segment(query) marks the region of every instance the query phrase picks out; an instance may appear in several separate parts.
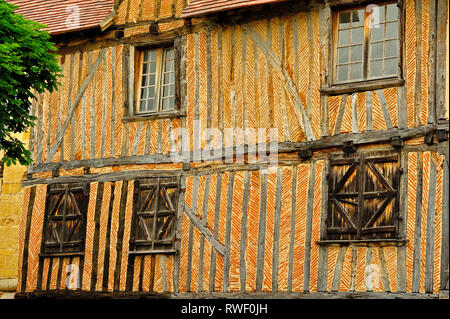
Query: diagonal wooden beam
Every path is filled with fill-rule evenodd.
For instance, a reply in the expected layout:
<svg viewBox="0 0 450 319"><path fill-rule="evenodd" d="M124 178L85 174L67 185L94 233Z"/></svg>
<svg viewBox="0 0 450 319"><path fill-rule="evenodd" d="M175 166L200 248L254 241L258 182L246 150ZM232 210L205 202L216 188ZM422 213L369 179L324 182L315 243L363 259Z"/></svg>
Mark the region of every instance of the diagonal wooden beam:
<svg viewBox="0 0 450 319"><path fill-rule="evenodd" d="M368 161L367 160L367 165L377 178L387 189L391 191L395 191L394 189L389 182L383 175L374 165L374 164Z"/></svg>
<svg viewBox="0 0 450 319"><path fill-rule="evenodd" d="M345 209L339 202L337 199L333 198L332 201L335 205L335 206L340 214L342 215L348 224L350 228L355 229L356 229L356 227L355 225L347 214L346 210Z"/></svg>
<svg viewBox="0 0 450 319"><path fill-rule="evenodd" d="M382 204L377 211L370 219L366 224L364 227L364 228L368 228L372 226L375 221L379 218L384 211L385 209L391 201L392 201L393 197L386 197Z"/></svg>
<svg viewBox="0 0 450 319"><path fill-rule="evenodd" d="M301 126L308 140L316 140L315 136L313 132L310 120L302 103L299 96L296 88L287 71L283 66L282 63L272 50L269 47L266 42L256 30L252 26L248 25L242 25L243 30L246 32L249 37L253 40L255 45L264 53L268 61L279 75L281 80L285 81L285 89L287 94L294 106L295 111Z"/></svg>
<svg viewBox="0 0 450 319"><path fill-rule="evenodd" d="M218 241L207 227L196 215L192 210L186 202L185 204L185 212L194 226L198 227L197 228L205 238L206 239L210 242L211 246L214 247L223 257L225 254L225 247Z"/></svg>
<svg viewBox="0 0 450 319"><path fill-rule="evenodd" d="M332 193L332 194L336 194L340 191L347 181L358 165L355 163L353 163L341 179L336 186Z"/></svg>
<svg viewBox="0 0 450 319"><path fill-rule="evenodd" d="M57 150L61 143L62 138L64 137L64 133L68 127L73 117L75 110L77 106L81 100L89 84L93 77L96 73L99 66L105 54L106 49L102 49L99 54L96 60L92 66L89 66L90 71L88 75L84 81L72 104L71 104L67 113L67 117L61 129L57 132L56 136L55 141L51 147L46 162L50 163L56 153Z"/></svg>

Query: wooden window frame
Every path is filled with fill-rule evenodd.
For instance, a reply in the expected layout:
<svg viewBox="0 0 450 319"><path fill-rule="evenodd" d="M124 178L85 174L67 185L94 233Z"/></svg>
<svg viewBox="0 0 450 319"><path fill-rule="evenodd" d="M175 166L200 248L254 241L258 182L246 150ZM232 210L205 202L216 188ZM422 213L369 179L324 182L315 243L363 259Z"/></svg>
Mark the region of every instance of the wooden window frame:
<svg viewBox="0 0 450 319"><path fill-rule="evenodd" d="M403 243L405 240L402 236L399 228L400 204L401 175L403 171L401 165L401 152L392 150L387 150L385 155L379 156L373 152L348 155L332 155L329 159L330 171L328 175L328 183L327 213L325 229L322 233L322 240L318 243L327 243L376 242L380 243L393 242L399 242ZM334 166L345 165L354 165L353 170L357 169L355 180L358 186L357 196L351 195L356 199L357 211L357 225L353 228L349 225L349 231L342 232L342 230L331 228L332 218L332 205L337 199L336 194L332 188L332 174L331 167ZM361 170L364 176L368 161L371 165L378 162L395 162L398 168L392 189L383 192L379 191L375 192L365 192L364 181L365 177L361 178ZM371 196L373 196L384 199L380 206L387 205L382 210L378 209L363 226L362 220L364 212L360 210L360 207L365 207L364 200ZM384 213L384 209L392 202L392 215L393 225L376 227L363 228L369 224L372 225ZM391 233L391 238L368 238L361 233L372 234L382 234ZM333 238L339 233L349 235L354 234L355 238L345 239L341 239ZM344 174L339 181L338 185L343 181L346 174ZM346 214L346 212L340 212L340 214ZM381 177L376 177L379 181ZM349 196L344 193L344 197ZM350 218L344 216L344 219ZM388 202L387 198L391 198ZM349 168L347 172L352 168Z"/></svg>
<svg viewBox="0 0 450 319"><path fill-rule="evenodd" d="M127 79L128 83L127 103L127 114L122 118L122 122L144 121L153 119L176 118L185 116L186 114L181 105L180 82L181 42L179 38L176 38L172 40L166 40L151 44L141 43L137 43L129 45L128 69L129 70ZM142 77L142 65L143 51L155 49L164 49L172 46L174 50L174 54L175 90L175 96L174 109L165 111L138 112L140 104L140 96ZM161 91L161 86L159 84L158 91ZM159 110L159 105L157 107Z"/></svg>
<svg viewBox="0 0 450 319"><path fill-rule="evenodd" d="M165 254L176 253L175 246L178 204L178 200L180 193L180 176L162 176L134 180L134 190L132 221L130 241L130 255L161 254L161 253ZM149 218L149 215L157 216L162 213L166 216L172 216L171 225L171 238L167 240L154 238L156 234L152 231L153 238L148 240L137 239L138 235L137 234L140 221L144 223L143 218ZM155 186L154 194L158 194L161 189L161 184L168 188L176 188L175 200L171 204L175 207L169 212L167 211L161 212L159 210L148 212L140 210L146 206L140 199L140 190L148 190ZM144 200L144 202L148 200L156 200L156 206L158 207L159 196L153 198L152 192ZM153 218L153 231L155 228L156 222L156 218ZM167 247L162 248L156 245L159 243Z"/></svg>
<svg viewBox="0 0 450 319"><path fill-rule="evenodd" d="M406 82L403 80L404 68L403 54L404 48L404 6L403 1L366 1L356 6L338 4L340 3L331 4L331 22L330 37L331 41L330 46L330 60L329 64L330 76L328 82L328 87L321 88L321 93L331 95L378 89L388 87L402 86ZM387 76L371 79L368 78L369 65L369 48L370 36L367 31L368 27L366 20L368 14L364 11L365 20L364 21L363 62L363 79L359 80L337 81L337 49L338 33L337 35L338 16L340 12L358 9L364 9L370 4L382 5L393 4L397 4L398 8L398 60L397 75Z"/></svg>
<svg viewBox="0 0 450 319"><path fill-rule="evenodd" d="M45 207L41 248L41 254L51 256L53 255L58 256L78 254L84 252L85 248L85 242L87 218L89 199L89 193L90 187L89 183L71 183L69 184L50 184L47 188L47 197ZM79 218L71 217L72 220L79 220L81 229L80 239L74 243L66 242L66 237L61 241L58 249L51 249L48 242L50 227L49 229L50 220L54 219L56 220L62 218L64 224L67 218L65 210L63 216L56 219L55 216L51 217L50 215L59 203L54 207L50 208L51 202L51 195L64 194L61 200L62 200L72 192L82 192L83 196L81 202L77 203L78 208L81 216ZM69 249L65 247L76 247L73 249ZM72 195L72 201L74 198L72 193ZM65 230L63 234L65 235Z"/></svg>

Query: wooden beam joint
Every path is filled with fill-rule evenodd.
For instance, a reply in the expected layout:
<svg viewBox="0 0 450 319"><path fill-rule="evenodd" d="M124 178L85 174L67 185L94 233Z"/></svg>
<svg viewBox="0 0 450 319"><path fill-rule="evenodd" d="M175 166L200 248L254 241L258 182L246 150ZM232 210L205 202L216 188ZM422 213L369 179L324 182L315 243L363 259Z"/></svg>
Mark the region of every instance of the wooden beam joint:
<svg viewBox="0 0 450 319"><path fill-rule="evenodd" d="M424 139L424 143L428 145L433 145L434 143L434 134L430 133L430 134L425 135Z"/></svg>
<svg viewBox="0 0 450 319"><path fill-rule="evenodd" d="M397 148L395 149L403 148L405 144L403 139L397 136L398 137L395 137L391 138L390 143L392 147Z"/></svg>
<svg viewBox="0 0 450 319"><path fill-rule="evenodd" d="M353 141L347 141L349 142L344 142L344 144L342 148L344 152L349 154L351 153L355 153L357 149L358 148L354 145Z"/></svg>
<svg viewBox="0 0 450 319"><path fill-rule="evenodd" d="M302 160L306 160L310 159L313 155L313 153L311 149L310 148L306 148L298 151L298 157Z"/></svg>

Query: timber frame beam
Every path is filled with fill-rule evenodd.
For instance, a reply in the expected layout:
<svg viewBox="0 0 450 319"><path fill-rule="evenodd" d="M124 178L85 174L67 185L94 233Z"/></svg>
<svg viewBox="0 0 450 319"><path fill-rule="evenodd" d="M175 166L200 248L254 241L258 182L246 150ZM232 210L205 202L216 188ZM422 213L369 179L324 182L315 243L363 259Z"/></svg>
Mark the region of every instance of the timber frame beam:
<svg viewBox="0 0 450 319"><path fill-rule="evenodd" d="M399 138L405 140L413 138L424 137L431 134L436 134L438 130L442 131L449 132L449 124L431 125L414 128L402 129L396 128L384 131L373 131L356 134L344 134L333 136L327 136L315 141L301 142L282 142L278 144L278 153L286 153L297 152L306 149L314 151L322 150L332 148L341 147L346 143L351 142L356 146L375 143L390 143L393 138ZM44 163L32 167L29 173L51 172L56 168L63 170L74 169L83 167L98 168L111 166L124 165L157 164L167 164L174 163L170 154L165 155L161 154L150 154L152 155L134 156L129 156L117 158L96 159L72 161L56 163ZM248 144L243 147L238 148L244 150L243 152L234 147L222 148L221 154L233 154L233 156L240 156L248 154ZM185 162L192 162L194 157L192 150L189 154L189 159ZM219 160L223 157L218 158L213 158L208 160ZM28 184L30 180L24 182L24 186ZM267 145L267 150L271 145ZM216 150L215 154L219 153Z"/></svg>

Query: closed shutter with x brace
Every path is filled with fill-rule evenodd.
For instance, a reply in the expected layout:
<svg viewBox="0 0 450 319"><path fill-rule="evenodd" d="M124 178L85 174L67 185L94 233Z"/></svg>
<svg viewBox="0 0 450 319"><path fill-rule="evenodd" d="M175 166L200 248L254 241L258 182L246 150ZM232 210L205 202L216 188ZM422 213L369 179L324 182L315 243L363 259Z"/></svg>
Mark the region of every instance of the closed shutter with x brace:
<svg viewBox="0 0 450 319"><path fill-rule="evenodd" d="M178 177L169 177L165 178L154 178L135 180L135 189L133 227L131 238L131 251L142 251L169 250L173 249L174 239L175 221L178 199L178 190L179 184Z"/></svg>
<svg viewBox="0 0 450 319"><path fill-rule="evenodd" d="M48 187L46 204L46 212L43 231L44 237L42 251L48 253L65 253L80 252L84 250L84 241L87 209L89 197L89 184L81 184L67 184L51 185Z"/></svg>
<svg viewBox="0 0 450 319"><path fill-rule="evenodd" d="M376 152L378 153L359 154L353 157L343 156L335 156L330 159L329 188L327 230L327 239L355 240L364 239L391 239L396 238L398 221L398 191L400 179L399 154L390 152Z"/></svg>

